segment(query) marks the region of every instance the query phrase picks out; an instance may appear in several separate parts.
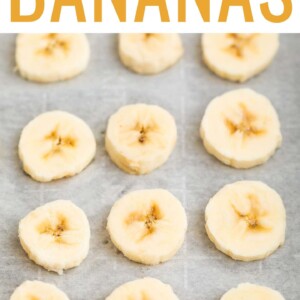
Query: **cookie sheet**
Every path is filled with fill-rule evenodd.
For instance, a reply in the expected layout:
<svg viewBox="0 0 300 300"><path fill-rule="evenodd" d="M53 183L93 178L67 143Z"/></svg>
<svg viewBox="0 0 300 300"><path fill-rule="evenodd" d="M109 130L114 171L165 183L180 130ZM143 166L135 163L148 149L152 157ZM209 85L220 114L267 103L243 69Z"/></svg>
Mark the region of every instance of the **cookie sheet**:
<svg viewBox="0 0 300 300"><path fill-rule="evenodd" d="M266 285L280 291L287 300L298 300L300 296L300 133L300 35L281 35L281 48L273 64L262 74L244 84L233 83L217 78L203 64L201 58L200 35L184 35L185 56L176 66L160 75L147 77L134 74L123 67L118 58L116 35L89 35L91 47L91 61L87 70L84 74L72 80L60 83L43 85L24 81L14 71L14 57L15 35L0 35L0 247L0 300L8 299L15 288L25 280L41 280L56 284L73 300L103 300L116 287L130 280L148 276L155 277L172 285L180 300L218 300L226 291L242 282L248 282ZM242 179L261 180L277 190L284 200L287 213L286 244L266 260L247 263L234 261L216 250L206 235L204 227L204 212L207 202L223 185ZM199 125L206 106L212 98L229 90L248 86L269 97L279 114L284 141L281 149L264 165L248 170L236 170L224 165L206 153L199 137ZM152 267L140 265L130 261L117 251L110 241L106 229L106 219L113 203L123 194L133 190L158 187L168 189L181 200L187 212L189 225L185 243L181 250L171 261ZM86 121L91 127L97 139L98 147L95 161L83 172L75 177L46 184L37 183L23 173L17 154L18 141L22 128L34 117L42 112L59 109L74 113ZM104 149L104 137L107 121L110 115L123 105L138 102L151 103L161 105L174 115L178 128L178 142L174 153L165 165L149 175L137 177L125 174L111 162ZM46 271L29 260L18 242L18 221L30 211L40 205L56 199L70 199L85 211L90 222L92 235L89 255L80 267L68 271L61 276Z"/></svg>

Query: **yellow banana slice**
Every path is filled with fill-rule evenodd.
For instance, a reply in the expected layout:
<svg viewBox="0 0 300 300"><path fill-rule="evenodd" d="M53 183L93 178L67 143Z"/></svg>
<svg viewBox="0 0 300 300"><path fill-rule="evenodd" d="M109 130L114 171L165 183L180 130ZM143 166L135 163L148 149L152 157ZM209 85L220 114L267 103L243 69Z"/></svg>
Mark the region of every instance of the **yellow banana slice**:
<svg viewBox="0 0 300 300"><path fill-rule="evenodd" d="M43 83L54 82L69 79L78 75L84 71L88 64L90 56L90 52L88 40L84 34L60 34L49 33L45 34L19 34L16 43L16 60L17 68L23 78L30 80Z"/></svg>
<svg viewBox="0 0 300 300"><path fill-rule="evenodd" d="M269 100L265 97L249 89L239 89L227 93L212 100L206 110L201 124L200 133L202 139L206 150L224 163L236 168L250 168L264 163L274 154L275 150L281 146L282 138L280 128L280 123L276 112Z"/></svg>
<svg viewBox="0 0 300 300"><path fill-rule="evenodd" d="M47 300L69 300L69 299L65 293L64 293L55 286L51 284L42 282L40 281L26 281L20 285L14 292L10 298L10 300L40 300L38 299Z"/></svg>
<svg viewBox="0 0 300 300"><path fill-rule="evenodd" d="M177 131L174 119L167 111L155 105L137 104L122 107L118 112L111 116L108 123L108 127L106 132L105 147L113 162L120 168L126 172L132 174L147 174L165 163L173 150L175 146L177 138Z"/></svg>
<svg viewBox="0 0 300 300"><path fill-rule="evenodd" d="M145 264L152 265L167 261L175 255L183 243L187 227L187 220L184 208L181 204L172 194L165 190L158 189L152 190L141 190L132 192L126 195L116 202L111 210L108 218L107 229L114 244L125 256L134 261Z"/></svg>
<svg viewBox="0 0 300 300"><path fill-rule="evenodd" d="M156 299L167 300L179 300L177 296L174 293L170 285L165 284L158 280L153 278L143 278L145 279L140 279L129 282L119 287L113 291L111 295L106 298L106 300L118 300L131 299L152 300Z"/></svg>
<svg viewBox="0 0 300 300"><path fill-rule="evenodd" d="M277 52L279 47L279 34L242 34L230 33L228 34L204 34L202 39L203 57L205 63L214 73L223 78L233 81L243 82L263 71L271 63Z"/></svg>
<svg viewBox="0 0 300 300"><path fill-rule="evenodd" d="M119 53L121 60L126 67L137 73L147 75L160 73L174 65L182 56L184 51L180 37L178 34L167 34L144 33L140 34L119 34Z"/></svg>
<svg viewBox="0 0 300 300"><path fill-rule="evenodd" d="M267 287L252 284L248 283L242 283L244 284L240 284L237 288L230 289L226 294L225 293L221 299L222 300L285 300L282 295L278 292Z"/></svg>
<svg viewBox="0 0 300 300"><path fill-rule="evenodd" d="M250 261L262 259L270 255L280 246L284 244L285 237L286 219L285 209L282 201L279 195L272 189L262 182L254 181L242 181L224 186L214 197L210 199L205 211L206 229L208 236L218 249L232 258L237 260Z"/></svg>
<svg viewBox="0 0 300 300"><path fill-rule="evenodd" d="M33 120L23 129L19 143L19 156L23 164L24 171L30 175L34 179L41 182L46 182L75 175L81 172L91 162L95 155L96 149L96 142L93 134L91 130L84 121L73 115L66 112L58 111L52 111L40 115Z"/></svg>
<svg viewBox="0 0 300 300"><path fill-rule="evenodd" d="M85 259L89 251L90 229L88 220L84 212L70 201L64 200L58 200L46 204L29 213L25 218L20 221L19 226L19 236L22 247L28 255L30 259L47 270L62 274L63 271L77 266Z"/></svg>

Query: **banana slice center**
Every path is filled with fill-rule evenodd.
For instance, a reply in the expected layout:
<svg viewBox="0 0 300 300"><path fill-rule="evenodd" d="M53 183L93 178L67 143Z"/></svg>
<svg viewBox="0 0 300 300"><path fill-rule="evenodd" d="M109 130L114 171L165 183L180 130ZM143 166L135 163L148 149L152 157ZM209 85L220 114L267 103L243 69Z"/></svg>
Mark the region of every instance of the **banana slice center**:
<svg viewBox="0 0 300 300"><path fill-rule="evenodd" d="M148 39L154 36L154 34L150 33L146 33L145 35L145 39Z"/></svg>
<svg viewBox="0 0 300 300"><path fill-rule="evenodd" d="M231 135L233 135L237 132L238 132L242 133L244 137L248 137L254 135L259 135L264 133L264 129L258 127L255 123L257 119L257 117L247 109L247 107L242 103L241 102L239 106L241 113L241 117L239 122L235 122L231 119L229 118L225 118L225 124L229 131Z"/></svg>
<svg viewBox="0 0 300 300"><path fill-rule="evenodd" d="M143 124L139 122L136 125L133 129L133 131L137 132L137 140L139 145L145 145L150 142L150 137L151 133L155 133L157 130L157 126L153 123L151 122L150 124L146 125Z"/></svg>
<svg viewBox="0 0 300 300"><path fill-rule="evenodd" d="M48 135L45 138L46 141L50 141L52 142L52 146L50 151L47 152L44 156L46 159L50 157L51 156L56 155L61 153L63 149L68 148L74 148L76 145L76 140L70 135L66 135L64 136L59 134L59 132L58 128L56 128Z"/></svg>
<svg viewBox="0 0 300 300"><path fill-rule="evenodd" d="M261 224L260 219L267 216L267 212L262 209L260 203L260 202L257 196L252 194L248 194L250 195L247 195L247 200L250 204L250 208L247 213L241 211L241 210L235 203L231 203L234 211L238 216L241 219L247 224L247 228L250 230L260 231L264 231L269 229Z"/></svg>
<svg viewBox="0 0 300 300"><path fill-rule="evenodd" d="M230 53L234 56L240 59L242 59L245 55L245 49L248 48L252 48L253 50L254 45L252 42L255 35L255 34L244 35L233 33L231 33L227 35L230 40L229 46L228 46L225 50Z"/></svg>
<svg viewBox="0 0 300 300"><path fill-rule="evenodd" d="M139 240L142 240L155 232L157 223L163 218L163 216L157 204L153 203L149 209L146 213L134 212L131 213L126 220L126 225L130 226L137 222L139 223L143 223L145 229L142 235Z"/></svg>
<svg viewBox="0 0 300 300"><path fill-rule="evenodd" d="M61 243L63 234L65 232L69 229L68 228L66 220L62 217L60 217L58 222L55 222L55 224L51 224L51 223L49 220L41 224L40 225L38 229L41 235L42 234L50 235L53 238L55 242Z"/></svg>
<svg viewBox="0 0 300 300"><path fill-rule="evenodd" d="M49 56L53 55L54 52L58 51L66 53L68 49L68 43L67 45L66 41L62 40L58 34L50 33L52 34L47 34L45 37L45 45L37 52L40 54L49 55Z"/></svg>
<svg viewBox="0 0 300 300"><path fill-rule="evenodd" d="M143 127L139 132L140 134L139 139L138 139L140 143L144 144L143 143L145 142L146 138L146 131Z"/></svg>
<svg viewBox="0 0 300 300"><path fill-rule="evenodd" d="M30 295L26 298L29 300L39 300L41 299L35 296Z"/></svg>

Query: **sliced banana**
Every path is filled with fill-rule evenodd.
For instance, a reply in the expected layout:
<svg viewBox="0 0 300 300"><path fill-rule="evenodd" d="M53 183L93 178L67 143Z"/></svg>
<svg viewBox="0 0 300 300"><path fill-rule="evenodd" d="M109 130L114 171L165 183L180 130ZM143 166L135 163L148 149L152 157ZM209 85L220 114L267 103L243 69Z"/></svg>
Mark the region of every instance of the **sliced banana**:
<svg viewBox="0 0 300 300"><path fill-rule="evenodd" d="M108 218L107 228L112 241L115 245L125 256L134 261L145 264L152 265L167 261L175 255L184 242L185 235L187 228L187 220L184 208L181 204L170 192L160 189L154 189L152 190L140 190L129 193L116 202L112 208Z"/></svg>
<svg viewBox="0 0 300 300"><path fill-rule="evenodd" d="M110 117L106 134L105 147L113 162L120 168L126 172L132 174L145 174L150 172L164 164L167 160L175 146L177 138L177 131L174 119L167 111L157 106L142 104L123 106L119 111Z"/></svg>
<svg viewBox="0 0 300 300"><path fill-rule="evenodd" d="M177 34L165 34L144 33L140 34L119 34L119 53L121 60L126 67L137 73L147 75L160 73L174 65L182 56L184 52L180 36Z"/></svg>
<svg viewBox="0 0 300 300"><path fill-rule="evenodd" d="M205 210L206 228L207 233L210 239L219 250L236 260L249 261L262 259L270 255L279 247L284 244L286 224L286 217L284 205L279 195L272 189L262 182L254 181L242 181L224 186L209 202Z"/></svg>
<svg viewBox="0 0 300 300"><path fill-rule="evenodd" d="M41 182L46 182L75 175L81 172L94 158L96 150L96 142L93 133L86 123L77 117L69 113L60 111L52 111L40 115L34 119L23 129L19 143L19 156L23 164L24 171L30 175L34 179Z"/></svg>
<svg viewBox="0 0 300 300"><path fill-rule="evenodd" d="M9 300L37 300L41 299L46 300L69 300L69 299L65 293L64 293L60 290L54 285L47 283L46 283L39 281L26 281L20 285L14 292L11 296Z"/></svg>
<svg viewBox="0 0 300 300"><path fill-rule="evenodd" d="M203 140L206 150L225 164L229 165L236 168L250 168L264 163L274 154L275 150L281 146L282 138L278 116L270 101L265 97L249 89L239 89L227 93L212 100L207 108L201 124L200 134Z"/></svg>
<svg viewBox="0 0 300 300"><path fill-rule="evenodd" d="M279 48L279 34L243 34L229 33L227 34L204 34L202 39L203 57L205 63L214 73L223 78L233 81L243 82L263 71L272 61L276 54Z"/></svg>
<svg viewBox="0 0 300 300"><path fill-rule="evenodd" d="M84 34L63 34L48 33L44 34L19 34L16 43L16 60L17 68L23 78L30 80L43 83L54 82L69 79L78 75L84 71L88 64L90 56L90 50L88 40Z"/></svg>
<svg viewBox="0 0 300 300"><path fill-rule="evenodd" d="M174 293L170 285L165 284L158 280L153 278L143 278L126 283L122 285L113 291L110 296L107 297L106 300L122 300L127 299L152 300L156 299L171 300L179 300L177 296Z"/></svg>
<svg viewBox="0 0 300 300"><path fill-rule="evenodd" d="M221 299L222 300L285 300L283 296L278 292L274 290L267 287L252 284L248 283L242 283L236 288L234 288L225 293Z"/></svg>
<svg viewBox="0 0 300 300"><path fill-rule="evenodd" d="M30 259L47 270L62 274L63 271L77 266L85 259L89 251L90 229L88 220L84 212L70 201L64 200L58 200L46 204L38 208L31 212L19 222L19 236L22 247L28 255Z"/></svg>

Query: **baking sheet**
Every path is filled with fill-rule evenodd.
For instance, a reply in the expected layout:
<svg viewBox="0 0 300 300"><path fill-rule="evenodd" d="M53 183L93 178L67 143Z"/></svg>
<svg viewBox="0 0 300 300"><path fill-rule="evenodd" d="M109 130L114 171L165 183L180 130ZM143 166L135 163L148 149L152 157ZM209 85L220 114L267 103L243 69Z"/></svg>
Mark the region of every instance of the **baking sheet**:
<svg viewBox="0 0 300 300"><path fill-rule="evenodd" d="M41 280L56 284L74 300L103 300L116 287L130 280L147 276L152 276L172 285L173 289L181 300L203 299L208 300L218 300L226 291L242 282L250 282L269 286L280 291L289 300L300 299L300 183L300 83L300 35L281 35L281 49L274 62L266 72L244 84L231 83L218 78L207 70L201 61L200 35L184 35L183 39L186 51L184 59L172 69L160 75L147 77L136 75L123 68L117 55L117 40L115 35L89 35L92 53L91 62L87 71L76 79L62 83L43 85L27 82L14 73L14 35L0 35L0 42L0 250L0 299L8 299L15 288L25 280ZM236 262L216 250L205 234L204 223L204 210L208 201L223 185L242 179L262 180L278 191L284 200L287 213L286 244L266 260L248 263ZM247 170L236 170L225 166L205 152L197 131L206 106L212 98L227 91L241 87L249 87L269 97L279 114L284 138L283 146L269 162L262 166ZM107 216L113 203L123 194L136 189L157 187L168 189L178 197L184 205L188 215L189 227L183 248L171 261L152 267L136 264L123 257L112 244L105 229ZM21 129L34 117L43 112L55 109L66 110L79 116L90 125L97 139L98 147L95 161L79 176L47 184L36 183L23 173L17 155L17 145ZM158 104L170 111L176 119L179 135L177 146L172 156L163 167L149 175L138 177L125 174L112 163L104 150L104 134L108 117L122 105L138 102ZM89 255L82 265L60 276L46 271L29 260L19 244L17 231L19 220L37 206L57 199L70 199L83 209L89 218L92 235Z"/></svg>

